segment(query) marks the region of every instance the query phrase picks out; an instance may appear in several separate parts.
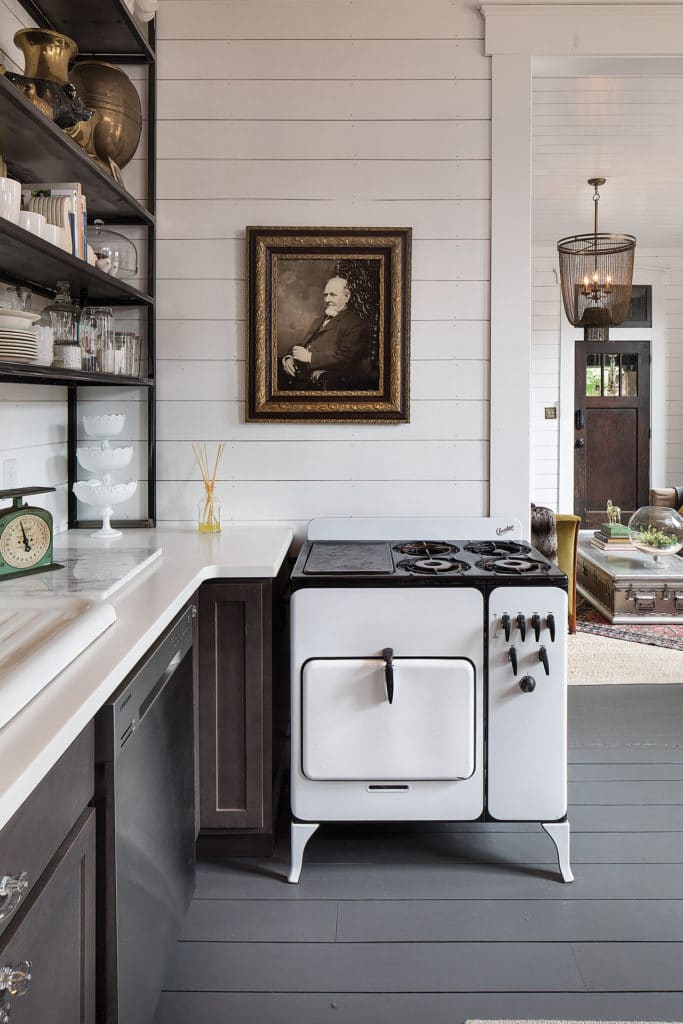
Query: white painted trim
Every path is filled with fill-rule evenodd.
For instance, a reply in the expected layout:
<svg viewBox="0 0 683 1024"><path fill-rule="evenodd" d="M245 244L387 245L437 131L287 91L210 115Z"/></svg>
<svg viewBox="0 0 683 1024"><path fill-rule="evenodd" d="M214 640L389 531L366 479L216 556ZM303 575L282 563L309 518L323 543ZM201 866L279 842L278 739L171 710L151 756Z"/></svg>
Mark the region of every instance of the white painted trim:
<svg viewBox="0 0 683 1024"><path fill-rule="evenodd" d="M613 3L520 3L498 0L480 5L485 22L485 53L492 57L492 94L491 367L490 514L505 513L528 520L531 475L530 426L531 365L530 356L531 318L530 289L531 265L531 81L535 58L591 56L628 57L683 56L683 2L645 4ZM570 357L562 325L561 452L566 451L567 409L573 424L573 373L568 373ZM561 472L560 507L573 507L573 478L570 492L566 473ZM502 207L503 201L514 205L506 211ZM548 74L549 61L544 60L544 71ZM505 354L505 334L510 347ZM652 409L655 404L653 379ZM573 438L568 451L573 454Z"/></svg>
<svg viewBox="0 0 683 1024"><path fill-rule="evenodd" d="M530 466L529 444L531 420L531 274L531 65L529 57L503 55L492 58L492 164L491 217L492 228L491 273L490 515L509 515L529 524Z"/></svg>

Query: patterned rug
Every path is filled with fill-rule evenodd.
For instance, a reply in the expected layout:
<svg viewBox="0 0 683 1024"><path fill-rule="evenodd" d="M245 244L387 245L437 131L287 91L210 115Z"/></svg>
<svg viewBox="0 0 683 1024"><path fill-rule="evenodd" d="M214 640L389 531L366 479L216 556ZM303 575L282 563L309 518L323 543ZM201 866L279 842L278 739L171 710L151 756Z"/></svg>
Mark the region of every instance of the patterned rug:
<svg viewBox="0 0 683 1024"><path fill-rule="evenodd" d="M583 598L577 597L577 632L586 633L683 651L683 624L659 624L641 623L614 625L607 620Z"/></svg>

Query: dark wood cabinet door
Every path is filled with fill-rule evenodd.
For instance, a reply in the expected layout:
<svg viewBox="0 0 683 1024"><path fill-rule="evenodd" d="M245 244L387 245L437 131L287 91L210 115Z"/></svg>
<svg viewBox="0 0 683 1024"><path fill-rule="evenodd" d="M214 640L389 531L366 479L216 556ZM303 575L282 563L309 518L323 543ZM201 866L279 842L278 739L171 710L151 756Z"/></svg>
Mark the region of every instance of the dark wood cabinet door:
<svg viewBox="0 0 683 1024"><path fill-rule="evenodd" d="M272 827L271 674L271 607L272 581L206 582L199 590L199 789L201 830L227 830L270 831Z"/></svg>
<svg viewBox="0 0 683 1024"><path fill-rule="evenodd" d="M5 933L0 948L0 966L31 961L31 978L24 996L9 996L11 1024L36 1024L43 1021L52 1024L95 1024L95 811L89 808L82 816L33 890L27 902Z"/></svg>
<svg viewBox="0 0 683 1024"><path fill-rule="evenodd" d="M650 391L650 358L648 341L611 341L600 344L578 341L575 350L575 394L574 467L575 513L581 516L584 527L595 527L606 521L606 506L608 498L621 508L623 524L636 509L648 503L649 479Z"/></svg>

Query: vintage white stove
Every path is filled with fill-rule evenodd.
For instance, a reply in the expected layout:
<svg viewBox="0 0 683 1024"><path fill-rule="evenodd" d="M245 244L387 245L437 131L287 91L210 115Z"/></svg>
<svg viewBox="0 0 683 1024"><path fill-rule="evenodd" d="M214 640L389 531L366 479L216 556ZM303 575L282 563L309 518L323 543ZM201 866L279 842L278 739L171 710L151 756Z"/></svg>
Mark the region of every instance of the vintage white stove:
<svg viewBox="0 0 683 1024"><path fill-rule="evenodd" d="M539 822L555 843L562 879L571 882L567 812L567 578L560 570L522 540L520 523L497 519L325 519L313 521L291 575L291 736L291 882L298 882L306 843L322 821L521 820Z"/></svg>

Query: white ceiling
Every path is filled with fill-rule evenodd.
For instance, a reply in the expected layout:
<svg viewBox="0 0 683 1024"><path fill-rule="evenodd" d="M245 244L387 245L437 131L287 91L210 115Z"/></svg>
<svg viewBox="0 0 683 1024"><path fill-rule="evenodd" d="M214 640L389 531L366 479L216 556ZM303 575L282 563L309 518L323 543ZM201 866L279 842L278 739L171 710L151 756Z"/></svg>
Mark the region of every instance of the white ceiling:
<svg viewBox="0 0 683 1024"><path fill-rule="evenodd" d="M669 249L683 246L683 69L674 61L605 61L582 66L580 61L552 63L549 59L533 79L533 240L535 245L555 244L560 237L593 231L592 188L586 184L587 177L607 177L607 183L600 191L600 231L634 233L639 247Z"/></svg>

